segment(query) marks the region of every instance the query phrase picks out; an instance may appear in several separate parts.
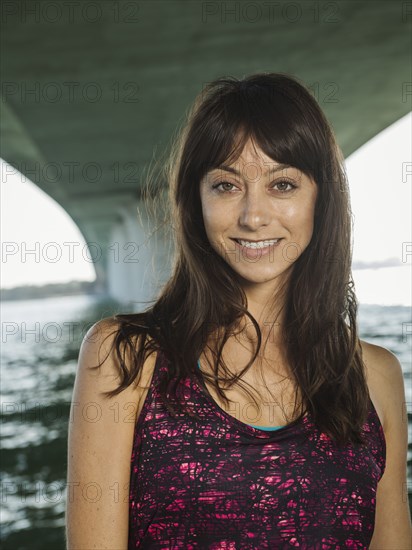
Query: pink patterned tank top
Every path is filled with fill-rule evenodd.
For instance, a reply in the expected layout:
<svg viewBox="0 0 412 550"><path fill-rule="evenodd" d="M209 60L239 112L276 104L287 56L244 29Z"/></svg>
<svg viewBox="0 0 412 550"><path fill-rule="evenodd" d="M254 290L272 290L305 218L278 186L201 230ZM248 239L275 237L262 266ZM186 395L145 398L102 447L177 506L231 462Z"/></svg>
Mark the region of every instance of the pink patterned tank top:
<svg viewBox="0 0 412 550"><path fill-rule="evenodd" d="M169 365L165 354L158 352L152 382L136 424L132 451L129 504L129 536L128 549L162 550L177 549L193 550L284 549L296 548L305 550L367 549L373 535L377 485L385 469L386 445L383 429L371 399L368 419L363 426L367 445L350 445L339 448L329 436L318 429L309 414L276 430L266 431L241 422L218 406L204 385L188 377L180 382L178 395L194 407L201 421L186 414L170 415L160 398L156 384Z"/></svg>

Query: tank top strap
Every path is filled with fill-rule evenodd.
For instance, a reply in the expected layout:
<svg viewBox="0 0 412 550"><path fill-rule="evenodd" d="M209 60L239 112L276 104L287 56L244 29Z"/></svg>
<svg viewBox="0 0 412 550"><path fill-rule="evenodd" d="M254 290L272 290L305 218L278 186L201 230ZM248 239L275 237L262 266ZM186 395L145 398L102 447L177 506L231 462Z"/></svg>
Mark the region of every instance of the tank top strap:
<svg viewBox="0 0 412 550"><path fill-rule="evenodd" d="M166 356L163 350L159 349L156 354L156 358L151 384L151 388L155 388L162 377L163 373L167 371L167 367L168 361Z"/></svg>

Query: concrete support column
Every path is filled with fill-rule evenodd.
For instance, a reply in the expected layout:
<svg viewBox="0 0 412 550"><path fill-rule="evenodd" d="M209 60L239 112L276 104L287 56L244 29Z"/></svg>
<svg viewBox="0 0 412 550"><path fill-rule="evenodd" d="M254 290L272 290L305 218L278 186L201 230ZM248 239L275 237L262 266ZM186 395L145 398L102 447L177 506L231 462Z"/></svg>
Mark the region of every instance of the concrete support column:
<svg viewBox="0 0 412 550"><path fill-rule="evenodd" d="M107 286L110 296L119 301L126 304L133 302L133 311L142 311L151 304L150 300L155 298L164 283L170 276L171 264L171 253L170 236L164 231L156 231L155 221L149 218L144 204L137 202L129 207L123 207L118 210L118 220L112 228L110 241L107 246L111 252L108 256L107 269Z"/></svg>

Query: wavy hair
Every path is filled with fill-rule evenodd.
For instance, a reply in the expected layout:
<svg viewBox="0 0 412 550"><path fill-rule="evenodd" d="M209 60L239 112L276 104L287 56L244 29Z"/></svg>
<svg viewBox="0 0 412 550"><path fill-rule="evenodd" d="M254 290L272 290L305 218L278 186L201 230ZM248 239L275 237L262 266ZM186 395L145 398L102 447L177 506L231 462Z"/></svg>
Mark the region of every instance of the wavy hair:
<svg viewBox="0 0 412 550"><path fill-rule="evenodd" d="M202 374L226 403L230 402L219 383L242 385L241 376L252 366L262 346L262 335L258 324L248 310L246 296L234 271L212 248L207 238L203 221L199 187L201 179L212 169L238 158L247 140L251 139L274 161L298 168L316 182L317 188L313 233L310 243L294 263L283 297L282 351L294 380L296 392L301 391L300 418L308 411L316 425L339 444L363 443L362 428L367 416L369 395L357 329L357 305L351 273L351 216L348 187L341 153L329 124L314 97L298 79L282 73L258 73L243 78L221 77L206 85L196 98L172 147L163 171L168 184L171 222L173 228L175 252L171 276L152 305L140 313L114 315L115 337L113 341L119 362L121 382L108 396L115 396L135 381L147 357L160 349L170 361L168 372L159 385L160 395L171 414L176 414L176 409L198 417L179 396L178 385L183 378L202 380L196 367L201 354L207 346L213 354L213 375ZM250 319L256 333L256 348L253 356L238 375L231 376L222 358L222 350L230 335L236 334L242 320ZM130 353L131 361L124 360L126 347ZM297 414L297 398L293 413Z"/></svg>

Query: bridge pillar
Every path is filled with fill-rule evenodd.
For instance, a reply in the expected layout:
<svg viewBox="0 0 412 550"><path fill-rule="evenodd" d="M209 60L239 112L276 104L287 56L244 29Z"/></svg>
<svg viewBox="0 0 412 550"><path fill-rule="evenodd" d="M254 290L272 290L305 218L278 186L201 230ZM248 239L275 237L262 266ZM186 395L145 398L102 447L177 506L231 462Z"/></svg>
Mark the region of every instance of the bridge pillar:
<svg viewBox="0 0 412 550"><path fill-rule="evenodd" d="M133 311L142 311L151 304L170 275L171 263L170 253L171 245L168 237L163 230L156 231L155 223L149 216L143 203L136 202L128 207L119 207L117 220L112 227L110 241L107 246L110 251L107 260L107 289L110 296L122 303L133 304Z"/></svg>

